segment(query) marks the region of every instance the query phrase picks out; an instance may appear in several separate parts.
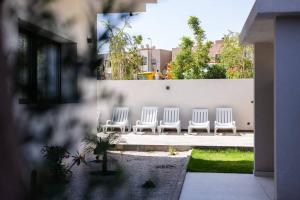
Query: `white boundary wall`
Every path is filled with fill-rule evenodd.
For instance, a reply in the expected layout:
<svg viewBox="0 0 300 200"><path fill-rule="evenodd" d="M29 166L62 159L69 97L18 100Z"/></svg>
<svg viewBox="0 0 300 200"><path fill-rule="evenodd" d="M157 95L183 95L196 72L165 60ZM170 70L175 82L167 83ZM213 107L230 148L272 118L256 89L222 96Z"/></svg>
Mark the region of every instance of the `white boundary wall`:
<svg viewBox="0 0 300 200"><path fill-rule="evenodd" d="M142 106L159 106L159 111L158 120L162 119L163 106L178 106L180 109L180 117L183 129L186 129L192 114L192 108L208 108L212 129L215 118L215 107L232 107L234 120L236 121L238 130L253 130L254 114L254 105L252 101L254 100L254 84L253 79L227 80L220 79L210 80L205 80L151 80L153 81L141 80L118 81L112 80L98 81L97 86L97 91L98 113L100 113L100 120L102 123L111 118L111 111L114 105L119 105L128 106L130 109L130 120L133 125L136 120L140 118L140 114ZM169 86L169 91L165 88Z"/></svg>

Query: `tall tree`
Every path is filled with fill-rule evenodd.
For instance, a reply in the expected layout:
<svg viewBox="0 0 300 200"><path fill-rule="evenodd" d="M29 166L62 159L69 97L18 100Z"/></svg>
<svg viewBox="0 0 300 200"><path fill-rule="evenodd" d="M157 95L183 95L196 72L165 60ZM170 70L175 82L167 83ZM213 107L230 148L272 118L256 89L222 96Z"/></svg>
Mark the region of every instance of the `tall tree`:
<svg viewBox="0 0 300 200"><path fill-rule="evenodd" d="M220 64L224 67L226 68L226 74L227 78L233 79L244 78L252 78L253 76L253 58L254 60L253 51L253 47L250 45L244 45L240 44L239 39L239 33L230 32L224 36L224 38L223 43L221 47L220 60Z"/></svg>
<svg viewBox="0 0 300 200"><path fill-rule="evenodd" d="M181 41L180 47L181 49L176 58L174 64L173 62L175 78L180 79L196 79L203 78L204 70L207 66L210 59L208 55L211 46L211 42L206 41L205 30L201 27L201 23L199 19L195 16L191 16L188 20L188 25L193 32L194 38L193 40L188 37L183 37Z"/></svg>
<svg viewBox="0 0 300 200"><path fill-rule="evenodd" d="M133 75L139 71L139 67L142 61L142 56L139 54L138 49L139 45L141 45L143 39L141 35L132 37L124 30L131 27L126 18L123 27L119 28L115 27L111 27L108 23L104 25L110 30L109 41L109 58L111 63L112 71L112 79L117 80L128 80L133 79Z"/></svg>
<svg viewBox="0 0 300 200"><path fill-rule="evenodd" d="M184 73L188 70L194 65L194 61L192 53L192 50L194 43L189 37L184 37L181 39L180 50L173 64L173 68L174 78L177 79L184 79Z"/></svg>

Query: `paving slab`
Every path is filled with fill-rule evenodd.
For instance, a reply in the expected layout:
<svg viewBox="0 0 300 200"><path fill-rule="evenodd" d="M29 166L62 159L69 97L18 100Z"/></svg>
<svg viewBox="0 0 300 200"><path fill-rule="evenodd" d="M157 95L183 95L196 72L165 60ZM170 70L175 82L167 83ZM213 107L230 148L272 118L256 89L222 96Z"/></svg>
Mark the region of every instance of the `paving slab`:
<svg viewBox="0 0 300 200"><path fill-rule="evenodd" d="M269 200L273 199L274 195L274 190L271 189L274 188L274 183L273 178L261 178L256 177L252 174L235 174L213 173L198 173L188 172L186 176L181 193L180 200L245 200Z"/></svg>
<svg viewBox="0 0 300 200"><path fill-rule="evenodd" d="M216 147L249 147L253 148L254 144L254 133L238 133L238 135L228 134L222 134L216 135L210 134L190 135L185 133L177 134L164 134L160 135L156 134L156 135L144 133L137 134L131 133L126 134L122 134L119 144L124 145L156 145L181 146L186 145L184 146L201 147L207 147L211 146Z"/></svg>

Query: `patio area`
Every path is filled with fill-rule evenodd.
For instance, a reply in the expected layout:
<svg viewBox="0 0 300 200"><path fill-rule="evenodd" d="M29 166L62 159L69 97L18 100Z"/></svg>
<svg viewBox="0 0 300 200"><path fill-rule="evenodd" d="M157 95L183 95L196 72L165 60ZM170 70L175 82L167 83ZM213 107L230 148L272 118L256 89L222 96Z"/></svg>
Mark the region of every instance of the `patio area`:
<svg viewBox="0 0 300 200"><path fill-rule="evenodd" d="M274 200L274 181L272 177L256 177L252 174L234 174L212 173L194 173L190 172L186 174L185 179L181 193L180 200L242 200Z"/></svg>
<svg viewBox="0 0 300 200"><path fill-rule="evenodd" d="M165 151L171 146L175 147L179 151L185 151L190 149L193 147L202 147L217 148L228 147L247 148L252 149L254 145L254 134L249 132L239 133L235 135L231 133L221 133L217 135L209 134L205 133L195 134L191 135L184 132L178 135L177 133L169 133L157 135L158 134L154 135L150 133L143 133L135 134L131 132L127 134L122 134L119 142L116 149L123 150L146 150Z"/></svg>

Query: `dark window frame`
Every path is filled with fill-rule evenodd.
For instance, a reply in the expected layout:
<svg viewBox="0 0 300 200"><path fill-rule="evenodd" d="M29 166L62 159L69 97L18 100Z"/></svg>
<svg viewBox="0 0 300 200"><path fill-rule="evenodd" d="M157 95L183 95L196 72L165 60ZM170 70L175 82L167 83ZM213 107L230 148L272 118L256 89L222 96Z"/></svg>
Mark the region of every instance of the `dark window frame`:
<svg viewBox="0 0 300 200"><path fill-rule="evenodd" d="M80 99L79 93L78 82L78 72L80 64L78 63L77 52L77 43L71 40L61 36L51 31L47 30L29 22L19 18L18 21L18 34L25 34L26 37L31 38L28 50L30 54L30 61L24 60L19 61L19 53L17 59L17 70L22 69L31 68L35 65L34 70L30 70L30 77L22 76L20 71L17 71L16 76L16 83L19 83L19 80L23 81L27 79L18 79L21 78L28 78L31 83L26 85L31 88L26 88L24 98L20 95L18 99L20 104L45 105L59 104L72 103L78 103ZM53 50L59 52L55 59L59 60L57 72L60 72L56 80L58 81L57 88L58 88L57 93L58 93L57 98L52 100L48 99L41 100L37 98L37 51L33 51L33 47L37 45L36 37L40 38L44 41L48 41L49 43L54 44L59 46L58 50ZM67 80L63 73L70 73L69 70L71 66L73 71L74 70L71 74L72 78ZM71 85L74 87L70 89L72 94L65 93L65 88L63 87L67 85ZM17 85L17 89L22 92L23 86ZM51 93L48 93L50 97L52 96ZM26 53L26 49L22 52ZM72 57L69 55L72 54ZM48 44L51 47L52 46Z"/></svg>
<svg viewBox="0 0 300 200"><path fill-rule="evenodd" d="M25 92L27 96L26 98L19 98L19 103L23 104L50 103L50 104L55 103L61 103L61 62L62 64L61 57L61 44L42 35L38 33L34 32L34 30L30 31L19 26L19 33L25 36L28 40L28 54L29 58L28 60L29 70L28 68L29 79L26 88L29 88ZM56 87L57 93L56 98L52 99L38 99L38 87L37 66L38 68L37 58L38 48L42 45L50 45L50 44L55 46L58 50L57 55L57 60L56 67L57 65L56 74L56 81L57 79Z"/></svg>

